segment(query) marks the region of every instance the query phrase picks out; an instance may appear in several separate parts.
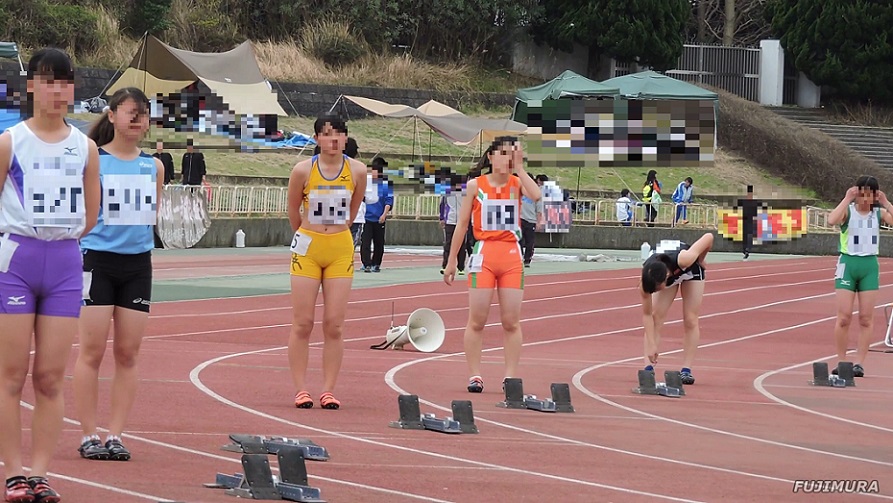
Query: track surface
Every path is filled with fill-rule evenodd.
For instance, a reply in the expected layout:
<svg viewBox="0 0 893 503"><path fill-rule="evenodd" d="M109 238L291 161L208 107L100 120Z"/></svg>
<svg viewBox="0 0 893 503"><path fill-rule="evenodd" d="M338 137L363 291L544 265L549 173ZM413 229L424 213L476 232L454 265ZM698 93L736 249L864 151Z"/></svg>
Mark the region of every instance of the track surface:
<svg viewBox="0 0 893 503"><path fill-rule="evenodd" d="M547 398L551 383L569 383L575 414L550 414L501 408L502 356L498 309L492 309L485 337L484 394L468 394L462 337L467 314L467 287L463 281L448 287L440 279L436 256L386 256L393 279L423 267L431 281L353 289L345 330L345 358L336 393L343 405L339 411L293 408L286 348L291 316L288 294L155 303L139 363L141 382L125 441L135 456L128 464L80 460L76 450L80 436L69 386L66 392L68 422L51 471L65 502L134 501L233 502L222 490L203 488L218 473L240 472L239 455L221 450L231 432L309 438L330 450L330 462L307 462L311 482L328 502L721 501L838 501L842 494L793 493L795 479L878 480L879 494L843 494L850 501L893 500L893 356L872 351L855 388L834 389L809 386L813 360L835 365L833 331L835 308L832 275L835 257L805 258L710 264L701 321L701 341L693 371L697 381L678 399L633 394L642 348L641 318L635 290L637 263L626 269L598 270L597 265L582 264L576 273L529 275L522 313L525 347L522 357L524 392ZM287 274L287 255L250 252L244 255L156 256L157 280L276 274ZM390 326L392 304L400 325L415 308L428 307L440 313L447 327L447 340L437 353L370 350ZM403 392L419 395L423 411L448 416L451 401L471 399L480 434L452 435L388 428L398 417L397 396ZM680 369L681 302L675 302L664 330L658 372ZM321 326L317 320L308 385L316 400L321 383ZM107 420L109 378L113 370L110 350L102 369L100 422ZM892 302L890 261L882 260L882 287L877 306ZM883 349L884 309L875 310L875 349ZM31 383L26 388L23 423L30 424ZM69 376L77 355L77 348L71 354Z"/></svg>

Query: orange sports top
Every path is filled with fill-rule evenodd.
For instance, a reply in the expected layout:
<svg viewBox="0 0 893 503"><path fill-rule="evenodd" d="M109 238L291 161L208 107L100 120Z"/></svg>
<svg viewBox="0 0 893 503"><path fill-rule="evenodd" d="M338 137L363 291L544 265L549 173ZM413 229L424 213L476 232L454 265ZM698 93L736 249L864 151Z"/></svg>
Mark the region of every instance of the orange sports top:
<svg viewBox="0 0 893 503"><path fill-rule="evenodd" d="M521 182L517 176L510 176L507 184L502 187L495 187L490 184L487 175L483 175L476 178L478 186L478 192L473 202L473 232L476 240L517 242L521 240L520 216L521 206Z"/></svg>

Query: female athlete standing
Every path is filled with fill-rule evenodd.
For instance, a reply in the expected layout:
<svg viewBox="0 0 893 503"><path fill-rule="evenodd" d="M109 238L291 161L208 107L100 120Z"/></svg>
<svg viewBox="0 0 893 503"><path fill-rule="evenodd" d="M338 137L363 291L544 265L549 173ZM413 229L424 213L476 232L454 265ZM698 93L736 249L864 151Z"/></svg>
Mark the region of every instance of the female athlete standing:
<svg viewBox="0 0 893 503"><path fill-rule="evenodd" d="M154 246L154 231L164 178L164 167L161 161L142 151L139 144L149 127L149 100L138 88L125 88L116 92L110 100L109 108L88 133L100 148L100 173L103 189L102 206L97 226L80 241L84 257L85 297L85 306L82 311L78 359L76 363L73 382L76 406L84 437L78 450L85 459L129 460L131 455L121 442L122 431L135 397L137 385L136 361L148 319L152 287L152 250ZM99 371L106 349L110 326L113 318L115 371L111 386L111 415L108 435L104 443L100 442L96 417Z"/></svg>
<svg viewBox="0 0 893 503"><path fill-rule="evenodd" d="M320 148L319 154L297 164L291 173L288 190L288 215L295 234L291 246L291 284L294 319L289 341L288 355L293 379L297 392L293 402L297 408L311 408L314 402L304 385L309 356L309 340L314 324L314 310L320 287L324 294L323 332L324 336L323 359L324 384L319 404L325 409L339 409L340 403L332 394L340 369L343 356L342 330L354 272L354 245L350 229L366 191L367 166L343 154L348 134L345 122L336 115L322 115L314 124L315 138Z"/></svg>
<svg viewBox="0 0 893 503"><path fill-rule="evenodd" d="M870 346L873 329L874 310L879 286L879 234L881 222L893 226L893 206L879 187L877 179L870 176L861 176L854 186L849 188L844 198L828 217L829 225L840 225L839 257L834 278L837 301L837 319L834 331L839 361L846 361L848 334L855 300L858 295L860 333L853 367L854 377L864 377L863 365Z"/></svg>
<svg viewBox="0 0 893 503"><path fill-rule="evenodd" d="M83 294L82 260L77 240L96 224L100 201L99 160L96 144L64 120L74 97L74 71L68 55L56 49L44 49L36 52L29 61L27 72L28 118L0 134L0 314L0 454L6 473L5 498L11 502L59 502L61 497L49 485L45 477L63 425L64 401L62 390L66 366L76 332ZM29 369L32 334L34 341L34 366L30 369L35 395L35 403L31 428L32 450L30 478L25 479L23 470L20 401Z"/></svg>
<svg viewBox="0 0 893 503"><path fill-rule="evenodd" d="M504 332L505 378L516 377L522 344L522 333L520 325L520 309L523 298L524 276L523 257L519 242L521 238L520 221L520 207L522 194L536 202L541 198L540 188L524 169L522 148L515 138L501 137L495 140L484 154L485 161L483 167L491 167L491 173L469 180L456 225L447 266L444 271L444 281L451 286L457 271L457 256L473 213L474 245L467 269L469 273L469 316L464 339L466 357L471 376L468 386L468 392L479 393L483 391L483 380L480 372L483 332L489 312L494 289L498 290L501 319Z"/></svg>

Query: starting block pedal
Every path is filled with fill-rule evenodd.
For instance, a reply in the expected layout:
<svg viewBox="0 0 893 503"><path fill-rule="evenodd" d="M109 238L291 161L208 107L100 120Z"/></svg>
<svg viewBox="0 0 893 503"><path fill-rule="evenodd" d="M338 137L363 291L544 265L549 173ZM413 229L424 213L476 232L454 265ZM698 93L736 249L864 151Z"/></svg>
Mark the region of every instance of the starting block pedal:
<svg viewBox="0 0 893 503"><path fill-rule="evenodd" d="M829 368L827 362L813 362L813 380L808 383L814 386L835 387L844 388L850 386L855 387L855 382L853 372L853 364L850 362L840 362L838 365L838 375L829 374Z"/></svg>
<svg viewBox="0 0 893 503"><path fill-rule="evenodd" d="M417 395L399 395L398 402L400 416L399 420L390 422L388 427L403 429L412 429L427 430L450 434L477 433L477 429L473 421L473 416L470 402L460 401L453 401L453 408L454 414L459 411L459 420L449 417L441 419L430 413L422 415L420 411L419 399Z"/></svg>
<svg viewBox="0 0 893 503"><path fill-rule="evenodd" d="M681 376L679 371L665 371L665 382L656 382L654 373L641 368L638 372L638 379L639 387L632 389L633 393L651 395L656 395L677 398L685 395L684 386L681 380Z"/></svg>
<svg viewBox="0 0 893 503"><path fill-rule="evenodd" d="M237 473L233 475L218 473L214 483L203 484L208 488L225 489L225 494L241 498L259 500L285 500L303 503L326 503L321 497L321 491L308 485L306 467L302 449L295 446L285 446L277 454L282 481L278 481L274 478L267 454L243 454L242 459L244 474Z"/></svg>
<svg viewBox="0 0 893 503"><path fill-rule="evenodd" d="M268 438L257 435L235 434L230 434L229 437L233 443L222 446L222 450L246 454L277 454L282 447L296 447L303 450L305 459L317 461L327 461L330 457L328 451L323 447L308 439L293 439L275 436Z"/></svg>
<svg viewBox="0 0 893 503"><path fill-rule="evenodd" d="M497 403L497 407L507 408L528 409L543 412L556 412L571 413L575 411L571 401L569 387L568 383L551 383L551 399L539 399L534 395L525 395L523 389L523 383L521 379L517 378L507 378L504 383L505 401Z"/></svg>

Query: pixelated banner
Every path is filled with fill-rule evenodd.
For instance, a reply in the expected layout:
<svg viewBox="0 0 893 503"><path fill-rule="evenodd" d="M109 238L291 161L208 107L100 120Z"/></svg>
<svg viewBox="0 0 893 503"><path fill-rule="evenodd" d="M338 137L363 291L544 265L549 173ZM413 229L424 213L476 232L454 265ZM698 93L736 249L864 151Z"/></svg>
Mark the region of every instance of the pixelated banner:
<svg viewBox="0 0 893 503"><path fill-rule="evenodd" d="M517 116L523 117L529 127L526 146L529 167L598 167L605 168L634 167L638 168L713 167L716 145L716 119L715 102L711 100L591 100L561 99L518 103Z"/></svg>
<svg viewBox="0 0 893 503"><path fill-rule="evenodd" d="M804 207L797 209L760 209L757 215L753 244L759 244L790 241L807 234L807 211ZM720 235L735 242L741 242L743 238L742 211L737 209L718 210L719 227L718 231Z"/></svg>
<svg viewBox="0 0 893 503"><path fill-rule="evenodd" d="M544 219L545 223L544 228L544 232L549 233L569 233L572 223L572 214L570 201L564 201L564 192L556 182L552 181L545 181L541 189L543 204Z"/></svg>

